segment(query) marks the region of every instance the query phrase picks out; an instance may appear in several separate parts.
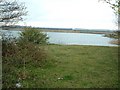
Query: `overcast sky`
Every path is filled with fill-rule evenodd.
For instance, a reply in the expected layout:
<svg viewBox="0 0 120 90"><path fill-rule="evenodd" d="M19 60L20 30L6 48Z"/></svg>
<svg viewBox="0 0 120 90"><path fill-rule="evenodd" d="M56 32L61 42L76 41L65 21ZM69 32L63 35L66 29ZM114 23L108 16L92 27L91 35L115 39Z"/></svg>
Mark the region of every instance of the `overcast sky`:
<svg viewBox="0 0 120 90"><path fill-rule="evenodd" d="M50 27L67 28L80 28L97 29L113 29L116 27L115 22L116 18L114 14L112 9L110 8L108 4L102 2L98 2L98 0L18 0L20 1L24 1L26 6L27 6L28 14L26 17L25 23L23 24L27 25L39 27Z"/></svg>

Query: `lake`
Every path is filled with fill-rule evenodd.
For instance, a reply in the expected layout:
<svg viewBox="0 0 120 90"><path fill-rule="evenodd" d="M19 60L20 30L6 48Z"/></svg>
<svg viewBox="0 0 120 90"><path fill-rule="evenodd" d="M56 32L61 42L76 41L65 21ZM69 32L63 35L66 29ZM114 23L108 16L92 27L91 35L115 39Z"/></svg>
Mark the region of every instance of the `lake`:
<svg viewBox="0 0 120 90"><path fill-rule="evenodd" d="M79 33L68 33L54 32L47 32L47 35L50 37L49 42L52 43L58 44L73 45L89 45L104 46L118 46L116 45L108 43L112 40L114 39L112 39L107 37L103 37L103 34L93 34Z"/></svg>
<svg viewBox="0 0 120 90"><path fill-rule="evenodd" d="M46 33L49 38L48 42L49 41L51 43L55 44L70 45L87 45L102 46L116 46L118 45L110 44L111 39L112 41L113 39L107 37L103 37L103 34L93 34L79 33L69 33L55 32L43 32ZM11 35L12 33L15 37L19 37L19 36L18 32L20 33L22 31L15 31L11 31ZM4 32L6 32L5 30Z"/></svg>

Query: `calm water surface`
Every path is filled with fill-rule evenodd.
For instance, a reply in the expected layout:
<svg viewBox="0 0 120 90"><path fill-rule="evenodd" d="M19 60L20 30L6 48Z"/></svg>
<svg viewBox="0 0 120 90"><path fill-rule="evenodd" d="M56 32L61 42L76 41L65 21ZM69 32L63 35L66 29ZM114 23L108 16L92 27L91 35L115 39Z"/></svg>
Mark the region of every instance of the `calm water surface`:
<svg viewBox="0 0 120 90"><path fill-rule="evenodd" d="M60 33L56 32L47 32L47 35L51 38L49 39L50 43L60 44L71 45L90 45L105 46L116 46L118 45L110 44L111 39L112 41L113 39L107 37L103 37L103 34L93 34L79 33L62 33L58 32Z"/></svg>
<svg viewBox="0 0 120 90"><path fill-rule="evenodd" d="M43 32L46 33L49 38L48 42L49 41L51 43L56 44L71 45L88 45L103 46L116 46L118 45L110 44L111 39L112 41L113 39L107 37L103 37L103 34L93 34L79 33L69 33L55 32ZM22 32L20 31L11 31L11 35L12 34L17 37L19 37L19 34L18 33Z"/></svg>

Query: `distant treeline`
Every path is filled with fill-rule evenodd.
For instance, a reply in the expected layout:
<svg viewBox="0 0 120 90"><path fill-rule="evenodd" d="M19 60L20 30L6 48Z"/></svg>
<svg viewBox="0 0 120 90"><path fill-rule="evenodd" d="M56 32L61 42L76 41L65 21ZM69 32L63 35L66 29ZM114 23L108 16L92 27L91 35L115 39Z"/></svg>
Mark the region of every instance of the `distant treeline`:
<svg viewBox="0 0 120 90"><path fill-rule="evenodd" d="M91 33L100 34L111 33L115 31L115 30L101 29L89 29L75 28L55 28L41 27L36 27L26 26L22 26L17 25L8 27L4 26L6 27L2 26L0 28L2 28L4 30L8 29L13 30L23 30L25 28L29 28L27 27L37 29L43 31L45 31L50 32L48 31L53 32L65 32L78 33Z"/></svg>
<svg viewBox="0 0 120 90"><path fill-rule="evenodd" d="M27 26L23 26L16 25L12 26L0 26L0 28L11 29L12 28L16 29L14 28L32 28L39 29L43 29L56 30L72 30L72 28L53 28L41 27L37 27Z"/></svg>

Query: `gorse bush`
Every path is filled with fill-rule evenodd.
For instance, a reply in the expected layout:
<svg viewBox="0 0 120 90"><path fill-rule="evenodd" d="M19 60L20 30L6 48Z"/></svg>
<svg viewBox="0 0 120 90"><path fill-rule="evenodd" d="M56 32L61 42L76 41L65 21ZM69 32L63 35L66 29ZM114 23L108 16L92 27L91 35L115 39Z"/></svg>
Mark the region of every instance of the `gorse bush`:
<svg viewBox="0 0 120 90"><path fill-rule="evenodd" d="M16 38L9 36L11 37L7 36L7 37L3 35L2 38L2 64L3 64L2 66L3 70L2 74L3 79L2 80L3 84L3 88L6 87L4 88L8 87L7 88L11 87L15 87L16 81L17 83L18 78L24 79L28 76L24 75L20 75L23 74L24 70L23 70L19 72L16 70L18 70L24 67L26 68L30 66L37 67L41 67L44 63L45 61L46 63L46 58L47 54L44 49L43 46L39 45L40 44L47 44L47 39L46 35L45 35L41 33L36 30L31 29L29 30L24 31L20 34L20 38Z"/></svg>
<svg viewBox="0 0 120 90"><path fill-rule="evenodd" d="M20 32L20 41L29 42L31 42L37 44L47 44L48 43L48 39L49 39L47 36L47 34L45 34L36 29L30 28L25 28L24 32L23 30L21 34Z"/></svg>

